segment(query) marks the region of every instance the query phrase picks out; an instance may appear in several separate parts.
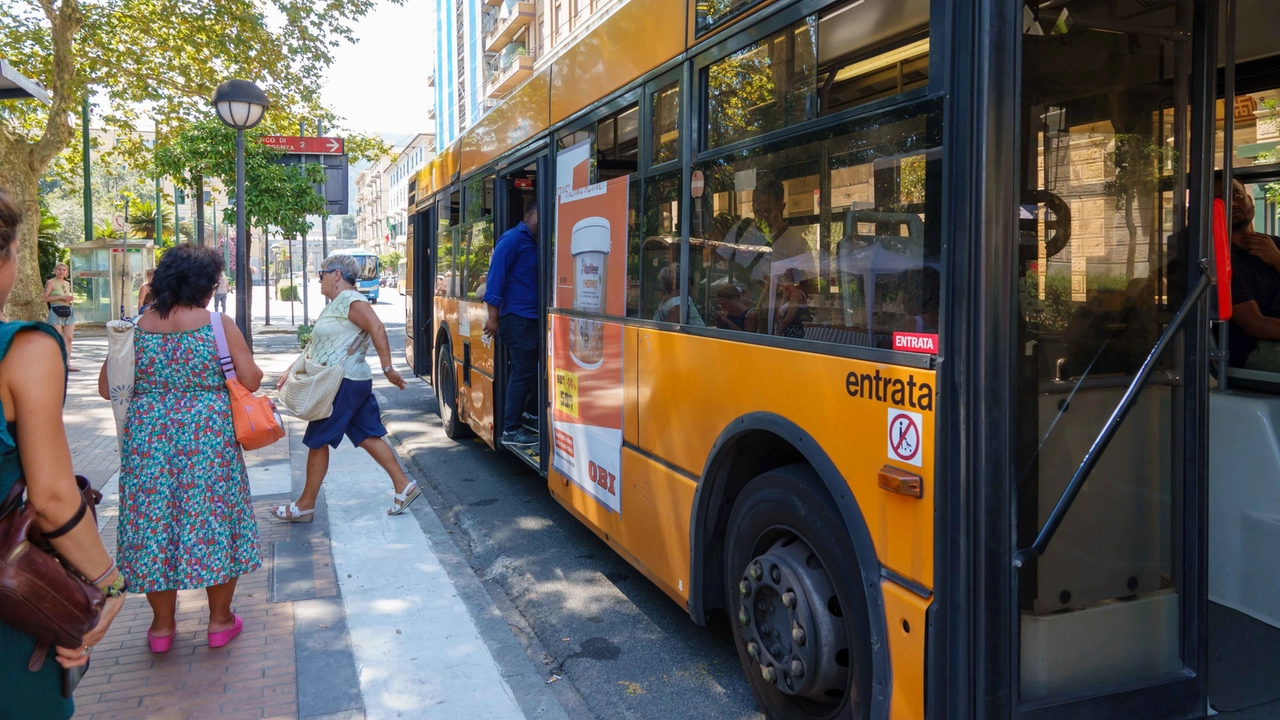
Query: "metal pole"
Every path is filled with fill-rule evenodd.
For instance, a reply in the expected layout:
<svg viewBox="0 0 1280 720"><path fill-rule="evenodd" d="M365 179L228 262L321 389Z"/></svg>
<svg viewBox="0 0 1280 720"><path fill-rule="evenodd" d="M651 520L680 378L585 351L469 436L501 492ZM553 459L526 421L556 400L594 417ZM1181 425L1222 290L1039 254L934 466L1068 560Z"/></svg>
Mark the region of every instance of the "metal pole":
<svg viewBox="0 0 1280 720"><path fill-rule="evenodd" d="M83 101L82 110L82 159L84 183L83 190L84 230L84 236L86 243L93 240L92 186L91 181L90 138L89 116L90 110L88 93L86 88L86 95Z"/></svg>
<svg viewBox="0 0 1280 720"><path fill-rule="evenodd" d="M249 278L248 248L246 235L245 188L244 135L243 130L237 130L236 179L236 322L252 353L253 346L251 331L249 296L252 288Z"/></svg>
<svg viewBox="0 0 1280 720"><path fill-rule="evenodd" d="M1236 80L1235 73L1235 62L1236 4L1235 0L1226 0L1225 7L1225 60L1223 98L1224 130L1223 137L1224 145L1222 165L1223 171L1222 194L1229 222L1234 201L1233 180L1234 156L1234 104ZM1219 322L1217 329L1218 353L1219 360L1217 377L1219 391L1228 390L1229 378L1227 370L1230 362L1229 351L1229 322ZM1233 231L1228 221L1228 234Z"/></svg>
<svg viewBox="0 0 1280 720"><path fill-rule="evenodd" d="M322 237L322 258L328 258L327 243L327 221L328 217L326 212L321 217L322 221L321 225Z"/></svg>
<svg viewBox="0 0 1280 720"><path fill-rule="evenodd" d="M162 223L162 198L161 179L157 176L155 179L155 212L154 216L155 234L155 239L156 243L162 245L163 226Z"/></svg>
<svg viewBox="0 0 1280 720"><path fill-rule="evenodd" d="M292 289L290 297L290 304L291 324L296 326L295 306L296 298L297 286L293 276L292 251L293 236L289 236L287 240L288 246L288 260L289 284Z"/></svg>
<svg viewBox="0 0 1280 720"><path fill-rule="evenodd" d="M265 325L269 327L271 323L270 311L269 307L270 301L270 290L271 286L270 279L270 233L268 228L263 234L262 242L263 244L263 261L262 261L264 281L264 303Z"/></svg>
<svg viewBox="0 0 1280 720"><path fill-rule="evenodd" d="M307 235L304 232L301 236L302 268L301 276L302 284L303 312L303 317L304 325L309 325L308 302L308 282L307 269L308 259L306 240Z"/></svg>
<svg viewBox="0 0 1280 720"><path fill-rule="evenodd" d="M197 175L195 191L196 193L196 209L194 222L195 226L196 244L201 247L205 246L204 224L204 184L202 175Z"/></svg>

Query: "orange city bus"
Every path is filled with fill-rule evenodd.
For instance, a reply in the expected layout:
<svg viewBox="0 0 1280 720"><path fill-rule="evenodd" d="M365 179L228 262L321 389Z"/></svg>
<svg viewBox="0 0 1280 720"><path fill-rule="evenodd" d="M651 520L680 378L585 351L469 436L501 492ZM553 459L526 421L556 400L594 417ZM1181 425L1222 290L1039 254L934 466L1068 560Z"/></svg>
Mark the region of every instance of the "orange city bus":
<svg viewBox="0 0 1280 720"><path fill-rule="evenodd" d="M551 495L702 624L710 613L728 614L745 675L769 718L1200 718L1222 694L1210 683L1208 469L1211 308L1213 181L1223 129L1222 98L1280 86L1280 45L1253 23L1240 23L1241 63L1234 56L1236 14L1265 10L1263 0L630 0L566 49L530 76L410 181L405 353L417 374L433 383L448 436L474 435L498 449L508 364L500 342L483 337L485 277L494 243L532 205L538 209L542 324L538 403L529 409L540 444L512 450L546 477Z"/></svg>

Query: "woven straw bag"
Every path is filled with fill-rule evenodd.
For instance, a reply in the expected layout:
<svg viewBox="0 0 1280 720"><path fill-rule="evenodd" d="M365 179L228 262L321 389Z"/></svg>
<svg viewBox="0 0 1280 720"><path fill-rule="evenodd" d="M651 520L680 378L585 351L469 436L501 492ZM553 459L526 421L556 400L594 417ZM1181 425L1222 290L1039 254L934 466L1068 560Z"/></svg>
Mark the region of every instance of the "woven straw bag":
<svg viewBox="0 0 1280 720"><path fill-rule="evenodd" d="M109 393L117 433L118 447L122 447L123 429L129 406L135 391L135 336L136 326L133 320L113 320L106 323L108 334L108 353L106 362Z"/></svg>
<svg viewBox="0 0 1280 720"><path fill-rule="evenodd" d="M305 421L313 421L325 419L331 415L334 399L344 377L344 362L328 366L309 361L304 350L297 358L287 372L286 380L278 395L280 402L298 418ZM352 342L347 351L348 358L362 346L368 333L360 333Z"/></svg>

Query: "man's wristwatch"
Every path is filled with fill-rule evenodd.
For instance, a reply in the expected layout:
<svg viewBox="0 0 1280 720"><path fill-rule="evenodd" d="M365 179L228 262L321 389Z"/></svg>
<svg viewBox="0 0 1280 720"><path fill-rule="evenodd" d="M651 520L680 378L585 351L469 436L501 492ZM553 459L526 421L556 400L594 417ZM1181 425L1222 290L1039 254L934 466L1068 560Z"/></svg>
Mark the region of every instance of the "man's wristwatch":
<svg viewBox="0 0 1280 720"><path fill-rule="evenodd" d="M382 368L382 371L385 375L394 370L394 366L393 365L389 365Z"/></svg>

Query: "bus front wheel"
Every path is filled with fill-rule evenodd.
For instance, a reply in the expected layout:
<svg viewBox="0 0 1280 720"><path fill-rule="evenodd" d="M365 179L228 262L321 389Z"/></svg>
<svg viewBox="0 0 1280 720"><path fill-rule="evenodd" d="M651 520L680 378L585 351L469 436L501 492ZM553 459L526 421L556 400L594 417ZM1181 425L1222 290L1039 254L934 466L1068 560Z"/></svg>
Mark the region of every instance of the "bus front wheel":
<svg viewBox="0 0 1280 720"><path fill-rule="evenodd" d="M743 490L734 504L727 530L725 586L738 655L755 696L770 719L777 720L861 720L869 715L871 668L868 614L852 543L837 508L817 474L808 466L798 463L758 475Z"/></svg>
<svg viewBox="0 0 1280 720"><path fill-rule="evenodd" d="M450 345L444 344L438 353L434 387L436 393L440 415L446 436L453 440L465 437L468 426L461 422L457 409L457 390L454 372L452 351Z"/></svg>

